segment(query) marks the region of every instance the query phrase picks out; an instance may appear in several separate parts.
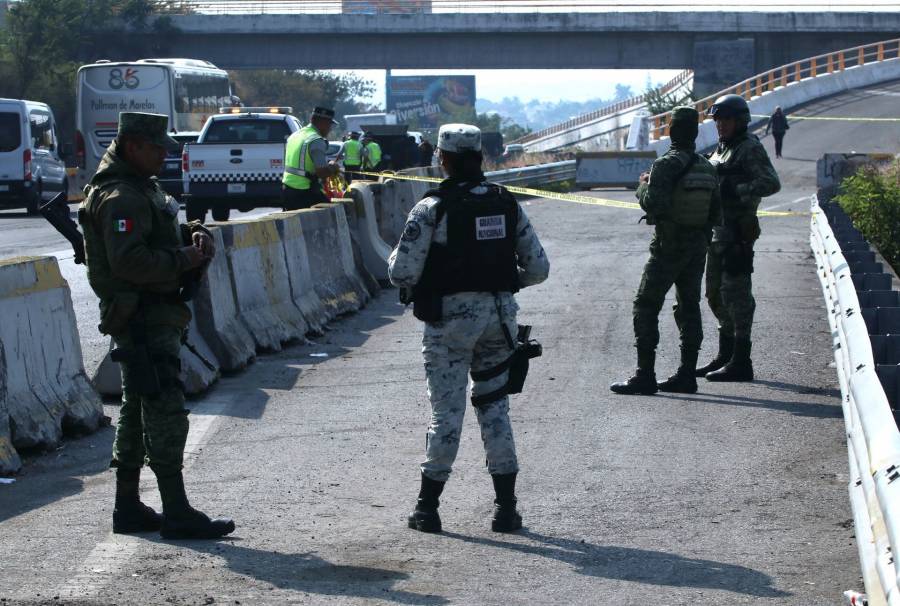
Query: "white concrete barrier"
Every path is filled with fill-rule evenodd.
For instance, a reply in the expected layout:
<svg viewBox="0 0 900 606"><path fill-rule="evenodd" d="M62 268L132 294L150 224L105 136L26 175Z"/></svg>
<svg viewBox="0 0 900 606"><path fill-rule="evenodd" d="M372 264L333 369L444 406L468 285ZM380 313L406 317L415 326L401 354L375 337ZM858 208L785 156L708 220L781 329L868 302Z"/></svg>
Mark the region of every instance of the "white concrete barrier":
<svg viewBox="0 0 900 606"><path fill-rule="evenodd" d="M365 265L371 274L378 280L383 282L388 280L388 261L392 248L382 238L379 232L376 218L374 194L371 185L367 183L353 183L350 188L350 194L354 200L360 249Z"/></svg>
<svg viewBox="0 0 900 606"><path fill-rule="evenodd" d="M85 375L78 330L68 285L60 274L55 257L25 257L0 261L0 343L3 349L0 365L0 466L9 471L16 466L16 457L10 453L10 442L14 448L51 448L57 445L63 434L90 432L98 428L103 415L102 403Z"/></svg>
<svg viewBox="0 0 900 606"><path fill-rule="evenodd" d="M349 230L342 206L326 204L298 212L307 248L308 256L314 287L327 311L330 318L355 311L363 307L369 298L369 294L357 273L354 264Z"/></svg>
<svg viewBox="0 0 900 606"><path fill-rule="evenodd" d="M194 301L195 321L199 333L217 359L223 371L232 372L240 370L247 366L255 358L255 341L246 327L239 319L234 289L222 232L221 228L211 227L217 254L208 268Z"/></svg>
<svg viewBox="0 0 900 606"><path fill-rule="evenodd" d="M274 219L262 219L216 224L221 228L239 317L253 337L259 351L280 351L283 344L303 338L310 328L301 312L293 302L283 246Z"/></svg>
<svg viewBox="0 0 900 606"><path fill-rule="evenodd" d="M342 206L344 211L350 234L354 265L357 274L361 279L370 297L376 297L381 291L381 284L369 270L363 257L361 241L362 237L361 233L365 227L362 219L358 216L355 201L349 198L332 199L330 203Z"/></svg>
<svg viewBox="0 0 900 606"><path fill-rule="evenodd" d="M196 303L192 300L189 304L192 315L192 320L187 329L186 340L187 345L182 346L180 354L181 366L180 378L186 394L199 394L210 388L220 377L221 364L211 347L205 340L199 330L197 322L198 316Z"/></svg>
<svg viewBox="0 0 900 606"><path fill-rule="evenodd" d="M322 334L330 317L329 313L316 290L310 265L307 242L300 219L300 211L291 211L270 215L275 224L282 242L285 255L287 272L289 277L292 301L301 312L313 334Z"/></svg>

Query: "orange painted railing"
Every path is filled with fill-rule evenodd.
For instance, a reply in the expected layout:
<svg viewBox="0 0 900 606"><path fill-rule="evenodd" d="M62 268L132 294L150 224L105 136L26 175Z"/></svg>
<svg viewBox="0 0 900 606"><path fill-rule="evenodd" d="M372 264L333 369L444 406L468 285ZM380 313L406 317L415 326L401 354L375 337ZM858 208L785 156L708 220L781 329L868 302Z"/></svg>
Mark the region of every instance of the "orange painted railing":
<svg viewBox="0 0 900 606"><path fill-rule="evenodd" d="M566 121L529 134L510 143L525 143L574 128L599 119L640 105L646 102L646 93L610 105L589 113L583 114ZM657 91L663 94L668 93L682 85L692 77L692 70L685 70L661 87Z"/></svg>
<svg viewBox="0 0 900 606"><path fill-rule="evenodd" d="M749 100L764 93L803 79L823 74L830 74L874 62L900 58L900 39L893 39L825 54L784 65L755 76L693 103L700 114L700 121L706 120L708 111L718 97L728 94L738 94ZM668 135L669 122L671 111L650 117L650 139L659 139Z"/></svg>

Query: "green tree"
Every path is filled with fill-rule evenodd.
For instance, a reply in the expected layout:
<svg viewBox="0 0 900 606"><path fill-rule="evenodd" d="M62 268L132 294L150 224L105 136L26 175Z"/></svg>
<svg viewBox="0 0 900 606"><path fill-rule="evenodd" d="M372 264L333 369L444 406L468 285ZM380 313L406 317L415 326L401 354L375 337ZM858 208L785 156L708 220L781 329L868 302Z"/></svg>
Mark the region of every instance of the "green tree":
<svg viewBox="0 0 900 606"><path fill-rule="evenodd" d="M676 107L682 105L690 104L695 100L692 92L688 92L684 94L680 95L675 91L667 93L661 92L659 88L648 87L644 94L648 110L653 115L663 114L670 111Z"/></svg>

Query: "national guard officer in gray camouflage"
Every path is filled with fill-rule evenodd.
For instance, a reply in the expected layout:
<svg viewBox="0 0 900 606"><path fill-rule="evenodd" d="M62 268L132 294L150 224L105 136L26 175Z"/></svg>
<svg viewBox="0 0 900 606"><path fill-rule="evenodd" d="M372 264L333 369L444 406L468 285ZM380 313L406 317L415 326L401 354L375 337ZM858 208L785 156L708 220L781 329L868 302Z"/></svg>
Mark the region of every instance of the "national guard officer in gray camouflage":
<svg viewBox="0 0 900 606"><path fill-rule="evenodd" d="M156 180L166 158L166 148L178 144L167 135L168 116L125 111L120 114L117 137L108 148L86 190L86 197L78 212L84 235L89 283L100 300L101 332L112 337L117 347L112 358L121 362L123 393L111 464L117 470L113 531L120 534L157 531L166 539L212 539L231 533L236 525L230 520L210 518L189 506L182 477L183 453L188 432L188 413L179 379L181 343L191 315L179 290L187 274L197 275L215 253L212 238L200 223L178 224L179 203L164 194ZM163 505L162 517L139 500L139 476L145 460L156 476Z"/></svg>
<svg viewBox="0 0 900 606"><path fill-rule="evenodd" d="M650 257L645 266L639 288L634 300L633 317L638 363L636 374L625 382L613 384L610 389L617 393L651 395L659 390L682 393L694 393L698 390L695 375L698 354L702 341L702 321L700 309L701 287L708 246L713 226L721 222L721 205L715 168L695 151L699 113L692 107L678 107L673 110L670 129L671 147L663 156L655 160L648 175L642 175L642 181L636 193L649 224L655 225L655 233L650 245ZM674 284L676 291L675 319L681 335L681 362L676 374L657 386L655 371L656 348L659 342L658 317L667 293Z"/></svg>
<svg viewBox="0 0 900 606"><path fill-rule="evenodd" d="M748 104L740 95L721 96L708 112L715 121L719 136L719 145L708 159L716 168L719 179L725 225L715 231L707 262L706 297L719 325L719 350L712 362L697 370L697 376L704 376L711 381L752 381L754 377L751 355L751 332L755 308L752 286L754 244L761 234L757 211L762 197L771 196L780 190L780 181L762 144L755 135L748 132L751 116Z"/></svg>
<svg viewBox="0 0 900 606"><path fill-rule="evenodd" d="M439 159L448 177L411 210L400 242L390 257L389 272L393 285L414 292L416 317L426 321L423 345L428 392L432 407L431 422L427 432L425 461L421 466L421 486L417 504L408 521L411 528L426 532L440 532L439 499L457 454L464 415L469 372L473 377L472 400L481 430L488 470L492 477L496 495L492 530L509 533L522 527L522 520L516 509L515 484L518 468L506 388L509 373L506 369L514 346L509 337L517 332L515 291L545 281L549 272L549 261L523 209L505 188L485 181L482 170L481 131L472 125L447 124L439 130Z"/></svg>

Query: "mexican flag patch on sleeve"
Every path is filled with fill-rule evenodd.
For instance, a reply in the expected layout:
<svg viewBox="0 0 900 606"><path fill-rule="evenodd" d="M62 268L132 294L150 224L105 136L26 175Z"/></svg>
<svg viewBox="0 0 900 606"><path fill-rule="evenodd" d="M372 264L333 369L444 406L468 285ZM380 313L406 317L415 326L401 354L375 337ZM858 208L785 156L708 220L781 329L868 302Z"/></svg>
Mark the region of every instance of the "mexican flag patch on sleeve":
<svg viewBox="0 0 900 606"><path fill-rule="evenodd" d="M118 220L114 220L114 231L117 233L129 233L133 231L133 220L129 219L120 219Z"/></svg>

